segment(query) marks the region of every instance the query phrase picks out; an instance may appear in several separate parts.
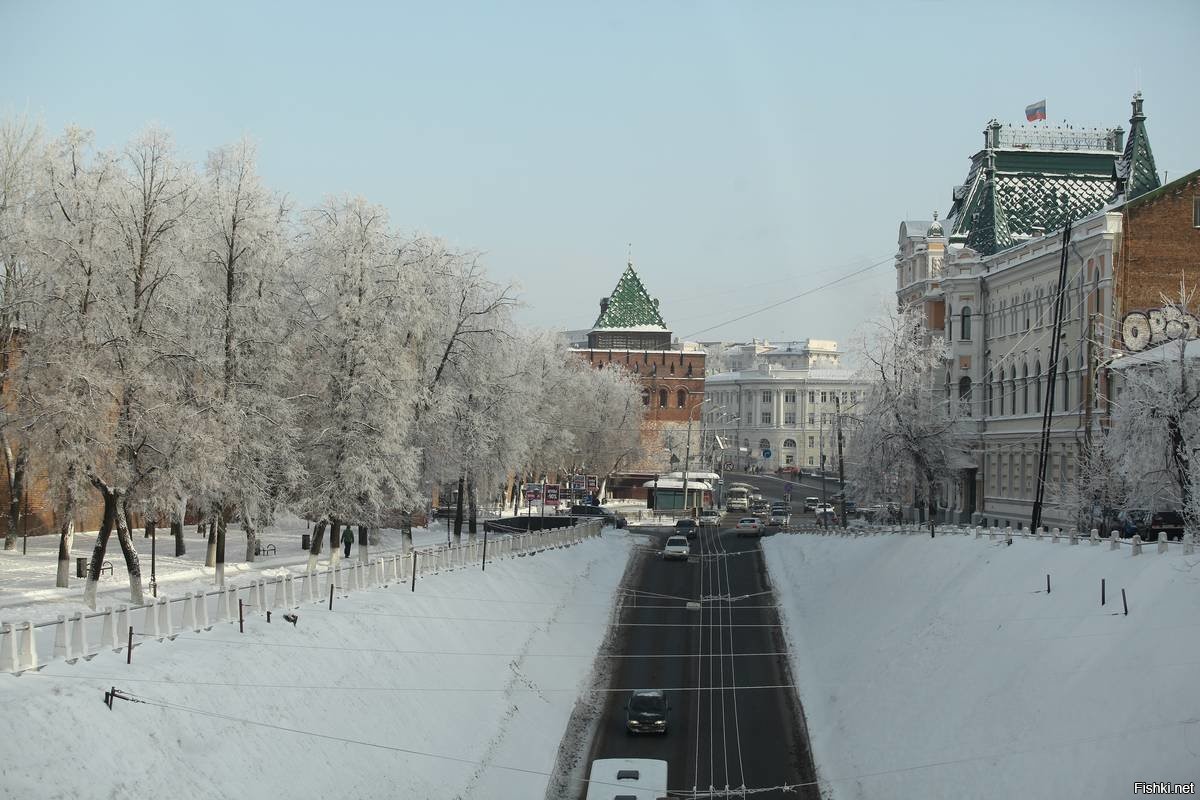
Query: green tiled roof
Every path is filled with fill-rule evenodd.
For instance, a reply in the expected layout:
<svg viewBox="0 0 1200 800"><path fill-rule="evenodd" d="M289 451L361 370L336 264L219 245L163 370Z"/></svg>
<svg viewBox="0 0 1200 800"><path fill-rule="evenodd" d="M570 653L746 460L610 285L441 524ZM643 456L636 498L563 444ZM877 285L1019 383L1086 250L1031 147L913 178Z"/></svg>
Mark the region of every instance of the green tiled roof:
<svg viewBox="0 0 1200 800"><path fill-rule="evenodd" d="M1145 125L1145 115L1142 110L1142 93L1136 92L1132 101L1133 112L1130 121L1130 131L1123 154L1115 164L1113 176L1124 190L1125 197L1130 200L1161 186Z"/></svg>
<svg viewBox="0 0 1200 800"><path fill-rule="evenodd" d="M966 242L967 246L980 253L990 254L1006 248L1013 244L1013 238L1003 204L1000 200L995 178L991 176L986 180L975 212L972 216Z"/></svg>
<svg viewBox="0 0 1200 800"><path fill-rule="evenodd" d="M658 310L658 301L650 297L632 265L629 263L609 298L606 306L595 322L593 329L630 329L635 328L668 330Z"/></svg>

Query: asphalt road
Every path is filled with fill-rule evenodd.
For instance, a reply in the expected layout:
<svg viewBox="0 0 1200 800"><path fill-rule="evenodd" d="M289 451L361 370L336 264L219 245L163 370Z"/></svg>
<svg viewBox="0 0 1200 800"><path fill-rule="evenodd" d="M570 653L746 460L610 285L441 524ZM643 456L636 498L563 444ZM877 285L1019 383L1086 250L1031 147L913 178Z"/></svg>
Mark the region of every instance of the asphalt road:
<svg viewBox="0 0 1200 800"><path fill-rule="evenodd" d="M739 789L792 786L816 780L799 701L793 688L782 629L767 578L758 537L737 538L732 528L734 517L726 517L720 526L703 527L693 543L690 561L663 561L657 553L673 530L640 528L655 542L639 555L632 586L628 585L612 652L615 662L610 689L589 759L630 757L667 760L671 797L820 798L815 786L742 795ZM630 690L641 688L665 688L671 704L667 735L626 735L624 706Z"/></svg>

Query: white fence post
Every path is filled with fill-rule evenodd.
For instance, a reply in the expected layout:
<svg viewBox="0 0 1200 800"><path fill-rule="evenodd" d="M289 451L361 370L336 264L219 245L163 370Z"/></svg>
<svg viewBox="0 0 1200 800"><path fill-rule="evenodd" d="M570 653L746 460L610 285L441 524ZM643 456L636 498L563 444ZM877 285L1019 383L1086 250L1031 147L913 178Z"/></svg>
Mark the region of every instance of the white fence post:
<svg viewBox="0 0 1200 800"><path fill-rule="evenodd" d="M1099 544L1099 530L1093 527L1090 531L1090 542L1093 546Z"/></svg>
<svg viewBox="0 0 1200 800"><path fill-rule="evenodd" d="M16 631L12 623L4 622L0 628L0 672L13 673L18 672L18 662L17 658L18 648L16 644Z"/></svg>
<svg viewBox="0 0 1200 800"><path fill-rule="evenodd" d="M1079 537L1077 529L1070 529L1069 542L1072 545L1077 545L1079 542Z"/></svg>
<svg viewBox="0 0 1200 800"><path fill-rule="evenodd" d="M1131 544L1131 554L1135 556L1140 555L1142 542L1140 535L1136 534L1132 537Z"/></svg>
<svg viewBox="0 0 1200 800"><path fill-rule="evenodd" d="M160 634L173 640L177 637L173 632L169 601L166 597L158 598L156 605L157 623Z"/></svg>
<svg viewBox="0 0 1200 800"><path fill-rule="evenodd" d="M1168 552L1168 541L1166 532L1160 531L1158 534L1158 546L1157 550L1160 555Z"/></svg>
<svg viewBox="0 0 1200 800"><path fill-rule="evenodd" d="M24 631L19 649L18 664L18 672L39 669L36 639L34 624L28 620L20 623Z"/></svg>
<svg viewBox="0 0 1200 800"><path fill-rule="evenodd" d="M154 602L153 602L142 607L144 612L143 621L143 632L148 635L160 641L164 638L159 631L158 618Z"/></svg>
<svg viewBox="0 0 1200 800"><path fill-rule="evenodd" d="M1051 543L1058 543L1061 532L1061 528L1055 527L1052 532Z"/></svg>
<svg viewBox="0 0 1200 800"><path fill-rule="evenodd" d="M101 646L110 648L115 652L119 652L121 648L122 644L120 636L120 632L117 626L116 616L113 607L109 606L104 609L104 617L102 626L101 641Z"/></svg>
<svg viewBox="0 0 1200 800"><path fill-rule="evenodd" d="M74 659L71 656L71 650L70 637L67 628L67 623L65 615L59 614L55 626L55 633L52 654L52 658L64 658L74 663Z"/></svg>
<svg viewBox="0 0 1200 800"><path fill-rule="evenodd" d="M1195 551L1195 547L1197 543L1197 535L1194 531L1193 533L1184 537L1183 542L1184 542L1183 551L1185 555L1193 555Z"/></svg>
<svg viewBox="0 0 1200 800"><path fill-rule="evenodd" d="M1118 531L1114 529L1110 531L1109 539L1110 545L1110 550L1117 550L1120 544Z"/></svg>

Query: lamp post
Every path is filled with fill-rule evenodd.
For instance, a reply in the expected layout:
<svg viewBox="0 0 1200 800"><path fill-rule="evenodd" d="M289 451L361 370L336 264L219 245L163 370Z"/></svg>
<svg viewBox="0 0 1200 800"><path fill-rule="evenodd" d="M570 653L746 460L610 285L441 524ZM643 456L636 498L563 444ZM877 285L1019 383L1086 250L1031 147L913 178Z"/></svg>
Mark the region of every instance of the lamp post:
<svg viewBox="0 0 1200 800"><path fill-rule="evenodd" d="M712 398L707 398L694 406L688 413L687 438L685 448L685 455L683 475L683 507L686 511L689 507L688 502L688 471L690 455L690 435L693 416L693 412L702 408L704 404L710 402Z"/></svg>

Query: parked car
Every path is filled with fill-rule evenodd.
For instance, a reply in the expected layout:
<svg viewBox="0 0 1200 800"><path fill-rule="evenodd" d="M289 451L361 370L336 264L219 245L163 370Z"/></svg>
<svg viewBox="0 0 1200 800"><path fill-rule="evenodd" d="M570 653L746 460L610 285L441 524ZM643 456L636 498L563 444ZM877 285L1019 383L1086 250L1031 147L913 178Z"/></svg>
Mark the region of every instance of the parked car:
<svg viewBox="0 0 1200 800"><path fill-rule="evenodd" d="M685 560L689 558L691 554L689 544L686 536L674 535L667 539L662 555L665 560Z"/></svg>
<svg viewBox="0 0 1200 800"><path fill-rule="evenodd" d="M815 512L818 505L820 505L820 499L816 497L806 497L804 501L804 510L807 512Z"/></svg>
<svg viewBox="0 0 1200 800"><path fill-rule="evenodd" d="M1130 509L1119 513L1117 520L1117 527L1122 537L1127 538L1138 535L1145 541L1157 541L1159 533L1165 533L1168 540L1181 540L1184 533L1184 522L1180 512L1167 510L1151 512L1145 509Z"/></svg>
<svg viewBox="0 0 1200 800"><path fill-rule="evenodd" d="M761 521L756 517L743 517L735 524L736 536L753 535L761 535L762 527Z"/></svg>
<svg viewBox="0 0 1200 800"><path fill-rule="evenodd" d="M570 512L571 516L602 517L606 523L618 528L627 528L627 521L625 517L605 507L597 505L571 505Z"/></svg>
<svg viewBox="0 0 1200 800"><path fill-rule="evenodd" d="M626 704L626 732L630 734L649 733L666 734L668 730L668 713L671 707L663 690L634 690Z"/></svg>
<svg viewBox="0 0 1200 800"><path fill-rule="evenodd" d="M696 520L689 518L684 518L676 521L675 526L676 531L685 535L689 539L696 537L698 529L698 524Z"/></svg>
<svg viewBox="0 0 1200 800"><path fill-rule="evenodd" d="M699 517L700 524L717 524L720 518L720 513L714 509L705 509L700 512Z"/></svg>

